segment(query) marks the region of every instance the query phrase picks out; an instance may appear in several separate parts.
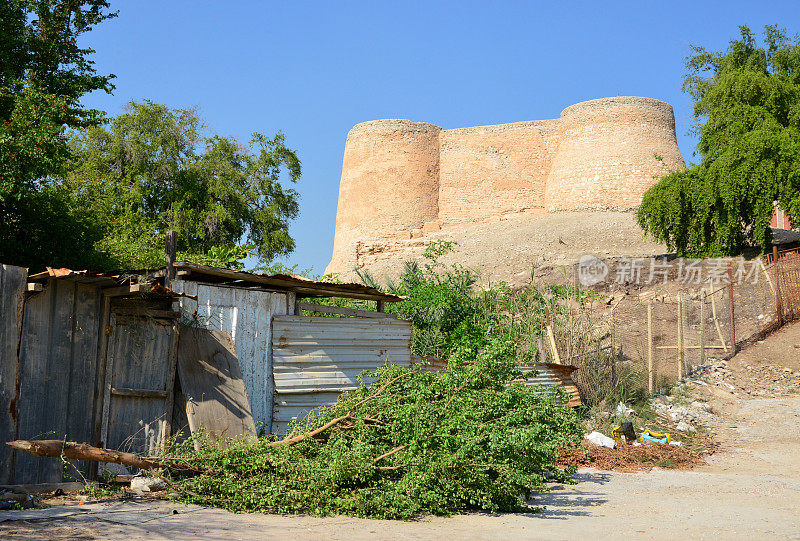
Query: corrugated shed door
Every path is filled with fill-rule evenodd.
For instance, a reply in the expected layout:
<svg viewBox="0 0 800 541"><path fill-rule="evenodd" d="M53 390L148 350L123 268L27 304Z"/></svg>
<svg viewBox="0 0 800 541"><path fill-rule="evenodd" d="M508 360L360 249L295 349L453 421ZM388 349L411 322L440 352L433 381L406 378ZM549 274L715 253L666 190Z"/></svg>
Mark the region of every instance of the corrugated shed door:
<svg viewBox="0 0 800 541"><path fill-rule="evenodd" d="M115 313L112 310L109 328L110 332L106 356L106 385L103 418L103 439L106 448L128 451L148 455L155 451L164 437L168 435L172 409L172 393L176 368L177 324L175 318L167 318Z"/></svg>
<svg viewBox="0 0 800 541"><path fill-rule="evenodd" d="M258 430L268 432L272 421L273 403L272 359L271 352L271 322L273 315L294 313L295 293L245 289L213 285L175 279L171 284L174 291L191 295L196 298L181 297L176 301L180 306L183 321L195 327L229 332L233 338L240 369L250 402L252 414Z"/></svg>
<svg viewBox="0 0 800 541"><path fill-rule="evenodd" d="M365 370L374 370L388 361L403 366L411 366L410 351L411 322L389 318L383 319L333 318L294 316L276 316L273 320L273 368L276 394L272 433L286 433L289 421L303 417L313 408L334 403L341 392L357 388L357 376Z"/></svg>

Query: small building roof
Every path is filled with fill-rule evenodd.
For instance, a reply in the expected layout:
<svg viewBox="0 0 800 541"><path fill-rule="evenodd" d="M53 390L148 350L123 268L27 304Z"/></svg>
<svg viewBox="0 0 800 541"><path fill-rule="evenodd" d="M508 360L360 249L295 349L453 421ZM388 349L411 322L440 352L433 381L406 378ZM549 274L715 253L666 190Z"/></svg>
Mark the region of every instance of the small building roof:
<svg viewBox="0 0 800 541"><path fill-rule="evenodd" d="M211 283L232 287L253 288L293 292L304 298L335 297L390 302L402 301L401 297L383 292L378 289L361 284L328 282L313 280L294 274L282 274L266 275L215 267L184 261L174 263L177 277L183 280ZM110 288L127 284L134 286L140 282L140 277L147 277L150 288L166 276L166 269L151 271L118 271L98 272L48 267L46 271L29 275L28 282L40 283L52 278L69 280L92 285L102 288ZM161 294L169 294L165 289Z"/></svg>
<svg viewBox="0 0 800 541"><path fill-rule="evenodd" d="M294 274L283 274L265 275L208 266L185 261L181 261L174 264L177 277L184 280L217 283L235 287L256 288L287 291L291 291L302 297L334 297L391 302L403 301L402 297L382 292L378 289L361 284L328 282L313 280ZM163 270L156 274L163 276Z"/></svg>

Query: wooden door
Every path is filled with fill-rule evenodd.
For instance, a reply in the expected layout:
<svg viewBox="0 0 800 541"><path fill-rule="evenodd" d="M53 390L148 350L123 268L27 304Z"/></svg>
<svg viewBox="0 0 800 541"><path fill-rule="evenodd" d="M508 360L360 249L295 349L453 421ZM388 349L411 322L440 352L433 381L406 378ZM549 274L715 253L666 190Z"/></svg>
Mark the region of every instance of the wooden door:
<svg viewBox="0 0 800 541"><path fill-rule="evenodd" d="M112 307L107 330L109 334L106 352L106 380L103 410L102 440L106 448L133 452L147 455L155 452L165 438L169 436L173 401L173 389L176 365L178 326L175 314L160 311L158 316L154 316L145 311L138 313L129 309Z"/></svg>

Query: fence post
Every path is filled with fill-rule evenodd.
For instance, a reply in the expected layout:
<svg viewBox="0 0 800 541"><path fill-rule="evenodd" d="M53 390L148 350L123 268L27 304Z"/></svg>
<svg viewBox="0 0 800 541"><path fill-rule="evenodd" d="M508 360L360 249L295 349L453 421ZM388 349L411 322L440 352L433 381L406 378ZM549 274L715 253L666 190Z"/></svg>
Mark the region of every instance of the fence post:
<svg viewBox="0 0 800 541"><path fill-rule="evenodd" d="M654 348L653 339L652 318L653 300L649 298L647 308L648 341L648 389L651 396L654 392L653 356L653 350Z"/></svg>
<svg viewBox="0 0 800 541"><path fill-rule="evenodd" d="M684 317L683 302L683 294L682 292L678 294L678 319L677 317L678 331L678 380L682 379L684 374L685 352L683 330Z"/></svg>
<svg viewBox="0 0 800 541"><path fill-rule="evenodd" d="M730 326L731 338L731 348L734 354L736 353L737 349L736 344L735 321L734 305L733 276L732 262L728 262L729 295Z"/></svg>
<svg viewBox="0 0 800 541"><path fill-rule="evenodd" d="M559 365L562 364L557 348L552 327L549 323L546 328L548 336L554 363Z"/></svg>
<svg viewBox="0 0 800 541"><path fill-rule="evenodd" d="M777 324L779 329L783 324L782 292L780 285L780 275L778 250L777 246L773 245L772 250L773 267L775 276L775 287L774 289L776 306Z"/></svg>
<svg viewBox="0 0 800 541"><path fill-rule="evenodd" d="M175 270L174 266L176 257L177 243L177 231L173 230L167 230L165 237L166 274L165 281L165 285L168 289L172 287L172 282L175 277Z"/></svg>
<svg viewBox="0 0 800 541"><path fill-rule="evenodd" d="M706 310L705 306L706 300L706 291L704 287L700 299L700 358L699 362L702 367L705 363L705 336L706 314Z"/></svg>

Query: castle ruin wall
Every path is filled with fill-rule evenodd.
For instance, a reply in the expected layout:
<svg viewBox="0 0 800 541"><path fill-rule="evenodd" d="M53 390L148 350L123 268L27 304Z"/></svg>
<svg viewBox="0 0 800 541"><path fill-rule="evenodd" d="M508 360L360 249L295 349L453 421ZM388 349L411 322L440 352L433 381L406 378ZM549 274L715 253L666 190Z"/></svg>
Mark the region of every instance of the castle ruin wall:
<svg viewBox="0 0 800 541"><path fill-rule="evenodd" d="M354 126L347 135L342 169L332 259L325 272L348 272L365 263L365 256L379 252L402 252L403 244L445 227L456 227L513 214L539 215L563 211L604 210L628 211L638 206L645 191L669 170L685 167L677 145L673 109L668 103L646 97L614 97L587 101L565 108L559 119L445 130L432 124L393 119L369 121Z"/></svg>

